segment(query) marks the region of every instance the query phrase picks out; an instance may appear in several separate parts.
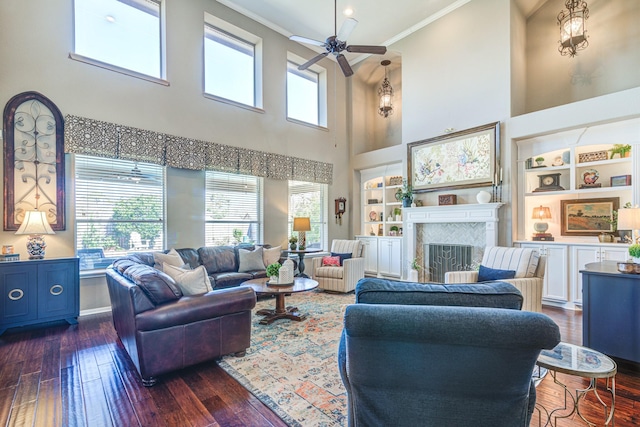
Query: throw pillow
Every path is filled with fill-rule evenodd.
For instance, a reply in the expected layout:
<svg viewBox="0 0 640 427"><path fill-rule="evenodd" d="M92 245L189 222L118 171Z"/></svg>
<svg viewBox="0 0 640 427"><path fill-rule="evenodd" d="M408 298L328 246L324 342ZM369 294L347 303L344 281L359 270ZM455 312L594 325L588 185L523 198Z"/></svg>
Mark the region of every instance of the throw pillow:
<svg viewBox="0 0 640 427"><path fill-rule="evenodd" d="M213 290L204 265L192 270L185 270L164 262L163 267L164 272L172 278L180 288L184 295L193 295L202 294Z"/></svg>
<svg viewBox="0 0 640 427"><path fill-rule="evenodd" d="M281 246L270 248L263 248L263 259L264 267L279 261L281 255L282 249L281 251Z"/></svg>
<svg viewBox="0 0 640 427"><path fill-rule="evenodd" d="M324 256L322 259L322 265L325 266L331 266L338 267L341 265L340 262L340 257L336 256Z"/></svg>
<svg viewBox="0 0 640 427"><path fill-rule="evenodd" d="M259 247L252 251L241 249L238 250L239 256L239 265L238 272L247 272L259 270L264 270L265 268L263 257L263 247Z"/></svg>
<svg viewBox="0 0 640 427"><path fill-rule="evenodd" d="M352 253L337 253L331 252L331 256L338 256L340 260L340 266L343 266L344 260L353 258L352 257Z"/></svg>
<svg viewBox="0 0 640 427"><path fill-rule="evenodd" d="M480 265L477 282L482 282L514 278L516 273L514 270L506 270L494 269Z"/></svg>
<svg viewBox="0 0 640 427"><path fill-rule="evenodd" d="M176 250L172 248L169 252L165 254L160 252L153 252L154 264L154 268L163 271L163 264L166 263L173 266L180 267L185 264L181 257Z"/></svg>

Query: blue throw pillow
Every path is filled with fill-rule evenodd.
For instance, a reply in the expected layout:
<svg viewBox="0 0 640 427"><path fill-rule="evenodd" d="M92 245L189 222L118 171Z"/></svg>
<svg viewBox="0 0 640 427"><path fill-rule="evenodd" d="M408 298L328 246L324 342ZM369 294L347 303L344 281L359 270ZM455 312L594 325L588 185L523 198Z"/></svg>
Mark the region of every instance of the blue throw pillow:
<svg viewBox="0 0 640 427"><path fill-rule="evenodd" d="M494 269L490 268L480 265L477 282L482 282L499 280L504 279L510 279L515 277L515 270L506 270Z"/></svg>
<svg viewBox="0 0 640 427"><path fill-rule="evenodd" d="M344 266L343 265L344 260L352 258L352 253L337 253L331 252L331 256L338 256L340 259L340 266Z"/></svg>

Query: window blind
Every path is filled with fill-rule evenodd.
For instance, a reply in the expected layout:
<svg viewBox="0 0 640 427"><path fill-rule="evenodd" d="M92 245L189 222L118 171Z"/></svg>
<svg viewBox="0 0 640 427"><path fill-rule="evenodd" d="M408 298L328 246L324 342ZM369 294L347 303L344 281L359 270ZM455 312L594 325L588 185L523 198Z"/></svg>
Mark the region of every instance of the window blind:
<svg viewBox="0 0 640 427"><path fill-rule="evenodd" d="M296 181L290 180L288 185L289 193L289 206L288 223L289 235L294 235L293 228L293 217L309 217L311 224L311 231L306 232L306 240L308 248L326 248L328 240L327 231L327 222L326 218L327 204L326 196L327 192L327 185L301 181Z"/></svg>

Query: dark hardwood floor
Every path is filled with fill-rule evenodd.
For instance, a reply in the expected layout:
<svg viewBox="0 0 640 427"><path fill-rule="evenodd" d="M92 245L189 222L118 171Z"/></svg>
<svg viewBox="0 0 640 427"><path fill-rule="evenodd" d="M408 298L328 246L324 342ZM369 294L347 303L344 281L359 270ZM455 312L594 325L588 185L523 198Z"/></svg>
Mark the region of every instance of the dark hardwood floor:
<svg viewBox="0 0 640 427"><path fill-rule="evenodd" d="M194 426L286 426L284 422L214 363L207 363L166 376L154 387L146 388L142 386L133 366L119 342L112 326L110 314L80 317L78 325L72 326L61 324L10 331L0 337L0 426ZM632 371L618 373L615 425L621 427L640 426L640 373ZM545 313L551 316L560 327L564 341L580 344L582 317L580 313L545 307ZM538 388L538 401L545 405L555 406L562 403L563 394L548 375ZM586 380L560 375L571 388L584 388L587 384ZM586 426L575 414L568 419L559 422L558 426ZM602 415L600 410L596 413L590 397L585 404L585 413L595 417ZM538 426L537 415L531 426Z"/></svg>

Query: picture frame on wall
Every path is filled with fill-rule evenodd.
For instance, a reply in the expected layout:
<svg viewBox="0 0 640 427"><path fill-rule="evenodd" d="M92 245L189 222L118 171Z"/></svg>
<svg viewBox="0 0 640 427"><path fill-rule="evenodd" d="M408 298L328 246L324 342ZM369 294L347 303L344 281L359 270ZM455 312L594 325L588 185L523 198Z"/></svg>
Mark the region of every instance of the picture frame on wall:
<svg viewBox="0 0 640 427"><path fill-rule="evenodd" d="M501 180L497 155L499 151L499 122L489 124L420 141L409 143L407 156L408 180L415 193L432 191L444 189L477 187L498 184Z"/></svg>
<svg viewBox="0 0 640 427"><path fill-rule="evenodd" d="M561 234L567 236L596 236L603 233L613 233L614 229L611 221L613 218L613 212L619 209L619 197L613 197L611 198L601 198L570 200L561 200Z"/></svg>

